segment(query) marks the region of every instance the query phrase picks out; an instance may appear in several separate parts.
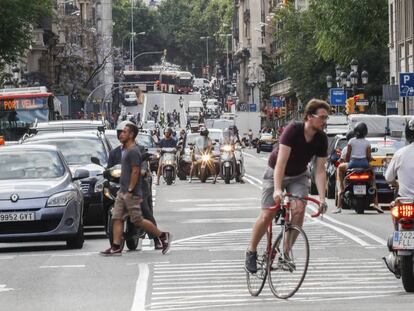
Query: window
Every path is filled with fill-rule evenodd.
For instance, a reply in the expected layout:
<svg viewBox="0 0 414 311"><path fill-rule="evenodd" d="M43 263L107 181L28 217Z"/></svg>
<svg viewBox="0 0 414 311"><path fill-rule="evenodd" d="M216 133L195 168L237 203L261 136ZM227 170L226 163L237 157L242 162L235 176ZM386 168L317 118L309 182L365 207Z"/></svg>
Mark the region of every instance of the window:
<svg viewBox="0 0 414 311"><path fill-rule="evenodd" d="M394 7L392 2L390 5L389 15L390 17L390 47L393 48L394 46Z"/></svg>
<svg viewBox="0 0 414 311"><path fill-rule="evenodd" d="M413 72L413 45L412 41L408 42L407 41L406 48L407 62L408 72Z"/></svg>
<svg viewBox="0 0 414 311"><path fill-rule="evenodd" d="M400 68L400 72L405 72L405 49L404 44L400 44L399 47L399 52Z"/></svg>

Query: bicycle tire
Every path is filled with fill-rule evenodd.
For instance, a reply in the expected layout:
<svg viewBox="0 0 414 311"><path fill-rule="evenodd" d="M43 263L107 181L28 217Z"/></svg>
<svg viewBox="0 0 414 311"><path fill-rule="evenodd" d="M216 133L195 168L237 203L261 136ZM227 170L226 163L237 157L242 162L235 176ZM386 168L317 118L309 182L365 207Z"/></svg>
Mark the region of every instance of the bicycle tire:
<svg viewBox="0 0 414 311"><path fill-rule="evenodd" d="M272 292L277 298L286 299L293 296L300 288L303 282L307 272L309 261L309 243L305 232L298 226L284 226L285 234L297 234L293 245L287 253L291 260L286 260L282 258L279 246L282 240L282 231L272 246L271 256L269 256L268 271L268 280L269 286Z"/></svg>
<svg viewBox="0 0 414 311"><path fill-rule="evenodd" d="M257 272L253 274L247 271L246 272L246 276L247 286L249 291L252 296L259 296L263 288L266 281L268 270L267 268L268 262L267 246L269 238L269 232L266 233L266 238L262 238L257 247L257 268L258 268Z"/></svg>

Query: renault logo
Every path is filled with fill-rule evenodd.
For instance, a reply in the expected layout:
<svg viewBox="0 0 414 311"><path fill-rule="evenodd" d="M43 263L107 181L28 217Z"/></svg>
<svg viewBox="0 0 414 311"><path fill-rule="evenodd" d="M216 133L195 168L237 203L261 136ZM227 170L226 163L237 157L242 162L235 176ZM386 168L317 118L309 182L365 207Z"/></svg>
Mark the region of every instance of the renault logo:
<svg viewBox="0 0 414 311"><path fill-rule="evenodd" d="M12 194L10 198L11 201L15 203L16 202L19 200L19 195L17 194Z"/></svg>

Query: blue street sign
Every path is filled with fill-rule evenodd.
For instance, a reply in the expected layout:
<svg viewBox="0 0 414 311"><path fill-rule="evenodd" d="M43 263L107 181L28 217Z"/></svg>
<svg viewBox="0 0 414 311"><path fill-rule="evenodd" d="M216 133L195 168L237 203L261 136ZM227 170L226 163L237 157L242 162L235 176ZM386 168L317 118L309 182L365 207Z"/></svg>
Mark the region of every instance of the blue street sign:
<svg viewBox="0 0 414 311"><path fill-rule="evenodd" d="M400 95L401 97L414 96L414 73L400 73Z"/></svg>
<svg viewBox="0 0 414 311"><path fill-rule="evenodd" d="M344 106L346 102L347 96L347 94L345 90L341 88L331 88L329 92L330 102L331 106Z"/></svg>
<svg viewBox="0 0 414 311"><path fill-rule="evenodd" d="M283 105L283 101L274 97L272 97L272 108L282 107Z"/></svg>
<svg viewBox="0 0 414 311"><path fill-rule="evenodd" d="M256 112L256 104L252 103L249 105L249 111L252 112Z"/></svg>

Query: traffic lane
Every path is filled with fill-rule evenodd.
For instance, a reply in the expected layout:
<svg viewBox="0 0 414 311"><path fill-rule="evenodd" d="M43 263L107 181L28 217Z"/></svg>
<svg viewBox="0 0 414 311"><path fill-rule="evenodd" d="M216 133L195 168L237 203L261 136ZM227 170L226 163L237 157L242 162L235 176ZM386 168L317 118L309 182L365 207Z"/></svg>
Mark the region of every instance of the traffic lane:
<svg viewBox="0 0 414 311"><path fill-rule="evenodd" d="M260 211L260 192L258 188L254 187L247 183L243 184L237 183L233 180L230 184L226 184L219 178L216 184L212 184L212 179L208 179L206 183L201 183L198 178L193 178L192 183L176 180L175 184L168 186L162 183L156 190L156 198L154 212L157 221L161 227L174 228L174 239L178 239L210 233L227 230L237 229L241 227L249 226L254 222Z"/></svg>

